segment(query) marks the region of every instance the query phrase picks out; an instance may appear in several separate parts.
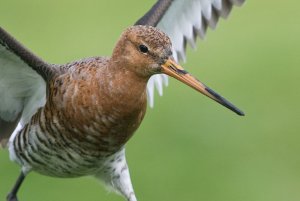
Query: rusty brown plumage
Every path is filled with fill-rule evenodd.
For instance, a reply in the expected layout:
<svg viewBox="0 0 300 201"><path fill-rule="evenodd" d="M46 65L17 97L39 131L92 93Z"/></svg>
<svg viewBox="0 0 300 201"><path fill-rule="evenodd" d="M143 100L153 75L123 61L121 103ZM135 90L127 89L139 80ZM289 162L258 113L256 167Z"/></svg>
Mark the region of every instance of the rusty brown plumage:
<svg viewBox="0 0 300 201"><path fill-rule="evenodd" d="M96 139L100 139L98 149L101 149L101 141L106 139L111 142L110 149L119 150L132 135L139 125L144 115L146 108L146 89L147 77L139 77L136 73L126 70L126 66L118 67L111 66L109 58L99 57L84 60L65 65L65 73L55 77L49 84L50 97L49 97L45 107L45 112L55 116L62 127L68 128L69 132L65 130L64 135L69 138L77 138L81 140L85 139L89 134ZM80 132L72 132L75 129ZM88 132L89 129L95 132ZM97 144L96 140L94 143Z"/></svg>

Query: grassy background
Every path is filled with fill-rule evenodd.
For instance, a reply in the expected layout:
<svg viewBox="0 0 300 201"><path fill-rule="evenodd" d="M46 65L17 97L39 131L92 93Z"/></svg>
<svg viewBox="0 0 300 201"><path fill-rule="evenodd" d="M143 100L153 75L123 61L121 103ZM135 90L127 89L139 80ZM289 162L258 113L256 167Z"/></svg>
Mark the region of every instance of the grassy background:
<svg viewBox="0 0 300 201"><path fill-rule="evenodd" d="M300 201L300 149L299 120L300 110L299 104L300 56L300 2L296 0L277 1L279 0L249 0L241 9L235 9L227 21L221 20L216 31L209 31L205 41L198 42L198 52L188 51L188 62L184 65L191 72L214 89L222 94L246 112L246 117L239 117L187 87L174 80L170 80L170 86L166 89L163 97L156 97L155 109L149 109L142 126L127 146L127 157L135 190L139 200L148 201L158 200L169 201L195 200L217 201ZM29 48L46 60L53 63L63 63L84 57L98 55L110 55L115 42L124 28L132 24L153 4L154 0L148 1L128 0L124 1L96 0L76 1L0 0L0 25L6 29ZM90 201L102 200L121 201L121 197L106 192L95 179L88 177L76 179L62 179L50 178L33 173L28 176L19 194L21 201L32 201L36 200L51 201L55 200ZM15 181L20 168L8 160L8 151L0 151L0 200L3 200Z"/></svg>

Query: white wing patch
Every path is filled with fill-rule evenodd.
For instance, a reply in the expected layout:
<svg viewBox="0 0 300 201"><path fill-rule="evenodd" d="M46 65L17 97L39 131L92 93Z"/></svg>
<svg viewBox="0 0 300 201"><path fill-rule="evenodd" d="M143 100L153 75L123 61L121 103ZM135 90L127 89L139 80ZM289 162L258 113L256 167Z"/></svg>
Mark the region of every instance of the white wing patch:
<svg viewBox="0 0 300 201"><path fill-rule="evenodd" d="M41 106L45 105L46 99L46 86L45 82L41 76L37 73L18 57L7 49L6 47L0 45L0 94L1 92L0 101L0 118L6 121L14 121L21 113L21 121L22 125L26 124L37 110Z"/></svg>
<svg viewBox="0 0 300 201"><path fill-rule="evenodd" d="M216 27L219 16L226 18L231 10L232 5L241 6L245 0L185 0L174 0L162 18L157 25L157 27L166 33L170 38L172 42L173 48L173 56L176 61L186 61L185 47L185 43L188 43L192 48L196 47L196 39L195 32L200 38L204 39L206 32L207 26L213 29ZM167 85L168 81L168 76L164 75L155 75L150 78L147 86L147 90L149 103L152 108L154 104L154 88L158 88L157 89L160 95L162 95L163 89L163 84Z"/></svg>
<svg viewBox="0 0 300 201"><path fill-rule="evenodd" d="M149 80L147 84L147 94L150 107L154 107L154 94L155 88L156 88L160 96L164 95L163 94L163 86L168 86L168 76L164 74L156 74L158 75L153 75Z"/></svg>

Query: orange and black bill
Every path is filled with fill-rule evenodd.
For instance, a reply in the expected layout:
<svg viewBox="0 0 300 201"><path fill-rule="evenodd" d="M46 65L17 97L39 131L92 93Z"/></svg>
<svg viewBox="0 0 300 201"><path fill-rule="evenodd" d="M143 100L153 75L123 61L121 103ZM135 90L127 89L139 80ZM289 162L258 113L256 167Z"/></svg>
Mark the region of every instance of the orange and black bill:
<svg viewBox="0 0 300 201"><path fill-rule="evenodd" d="M180 81L184 83L212 99L231 110L237 114L241 116L244 116L245 114L231 103L224 98L202 83L197 79L191 75L186 71L172 59L168 59L165 63L161 65L162 69L162 73L164 73L175 78Z"/></svg>

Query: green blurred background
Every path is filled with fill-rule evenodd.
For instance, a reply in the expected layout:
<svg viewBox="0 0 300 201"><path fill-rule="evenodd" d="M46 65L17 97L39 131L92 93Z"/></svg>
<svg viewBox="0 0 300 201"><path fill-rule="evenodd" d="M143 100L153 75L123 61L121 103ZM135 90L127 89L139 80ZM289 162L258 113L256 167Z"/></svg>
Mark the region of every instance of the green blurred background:
<svg viewBox="0 0 300 201"><path fill-rule="evenodd" d="M172 79L162 98L156 96L154 109L149 109L142 125L127 145L127 157L135 190L139 200L146 201L160 200L167 201L195 201L199 200L212 201L300 201L300 117L299 96L300 64L300 2L296 0L281 1L277 0L248 0L242 8L235 9L227 21L221 20L216 31L208 31L206 40L198 42L197 53L188 48L188 62L183 65L197 77L230 100L246 112L245 118L238 116L187 87ZM31 0L22 1L16 0L0 0L0 25L38 55L52 63L64 63L84 57L99 55L110 55L113 47L123 29L131 25L153 4L155 0L128 0L124 1L98 0L73 1ZM107 193L97 180L87 177L76 179L63 179L51 178L31 173L20 190L19 197L21 201L33 201L37 200L50 201L56 200L89 201L107 200L112 201L122 201L122 198L112 193ZM7 150L0 150L0 201L4 199L19 174L19 166L9 161Z"/></svg>

